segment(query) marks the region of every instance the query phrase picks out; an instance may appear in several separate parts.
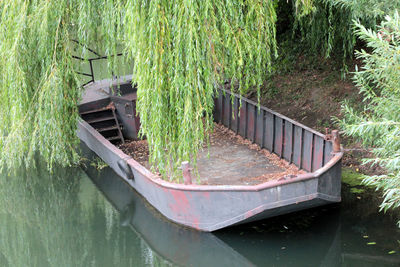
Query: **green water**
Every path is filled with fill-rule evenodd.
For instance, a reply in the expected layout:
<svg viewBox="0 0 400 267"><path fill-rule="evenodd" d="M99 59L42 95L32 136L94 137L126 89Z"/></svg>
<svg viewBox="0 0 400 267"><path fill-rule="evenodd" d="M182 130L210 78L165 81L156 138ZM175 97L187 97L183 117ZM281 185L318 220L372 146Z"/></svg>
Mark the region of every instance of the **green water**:
<svg viewBox="0 0 400 267"><path fill-rule="evenodd" d="M339 205L333 205L224 230L213 234L201 233L180 227L165 220L123 182L108 168L98 171L93 168L83 170L79 168L56 168L51 175L39 162L37 170L24 171L8 176L3 174L0 179L0 266L209 266L400 266L400 232L395 223L397 218L395 214L382 214L377 211L379 200L373 192L368 188L359 193L351 192L351 186L343 184L343 202Z"/></svg>
<svg viewBox="0 0 400 267"><path fill-rule="evenodd" d="M80 169L68 169L56 168L51 175L42 166L36 170L32 170L11 176L1 176L0 184L0 266L122 266L163 265L163 259L159 259L139 236L130 230L119 225L119 214L92 183L85 173Z"/></svg>

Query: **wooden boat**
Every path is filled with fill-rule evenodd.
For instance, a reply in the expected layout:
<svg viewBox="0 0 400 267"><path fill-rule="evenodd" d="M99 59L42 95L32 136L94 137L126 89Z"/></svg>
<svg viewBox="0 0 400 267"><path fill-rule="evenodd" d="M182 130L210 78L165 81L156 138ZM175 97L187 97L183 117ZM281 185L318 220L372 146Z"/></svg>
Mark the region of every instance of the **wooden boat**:
<svg viewBox="0 0 400 267"><path fill-rule="evenodd" d="M294 175L287 175L260 183L226 183L233 174L231 169L236 168L241 173L252 172L252 167L247 168L240 164L240 158L226 167L222 166L215 171L222 172L227 171L225 183L185 184L174 183L163 180L112 143L116 141L124 142L125 138L136 139L140 121L135 112L136 95L129 76L117 81L104 80L86 85L84 94L79 110L83 118L78 125L78 136L86 145L109 165L120 177L140 194L157 210L164 216L175 223L203 231L214 231L228 226L240 224L340 201L341 187L341 165L342 153L336 131L329 135L324 135L267 108L258 106L253 101L240 97L222 89L215 101L214 119L245 139L272 153L289 164L293 164L305 173ZM235 147L231 147L230 154L235 154ZM233 104L230 97L234 98ZM210 161L216 160L211 157Z"/></svg>

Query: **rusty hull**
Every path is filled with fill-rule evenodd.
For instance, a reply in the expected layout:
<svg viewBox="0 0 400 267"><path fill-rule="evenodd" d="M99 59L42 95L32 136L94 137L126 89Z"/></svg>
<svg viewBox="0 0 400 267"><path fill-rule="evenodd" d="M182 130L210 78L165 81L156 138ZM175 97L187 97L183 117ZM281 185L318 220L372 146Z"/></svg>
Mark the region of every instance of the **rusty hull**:
<svg viewBox="0 0 400 267"><path fill-rule="evenodd" d="M213 231L229 226L266 218L326 204L340 202L341 186L341 166L342 152L333 153L331 141L325 140L325 136L309 128L264 107L258 108L255 102L233 95L233 105L229 92L222 90L215 104L215 119L244 137L256 143L308 172L293 178L284 178L255 185L215 185L177 184L162 180L108 141L85 121L80 121L78 125L78 136L88 147L100 157L126 182L140 194L154 207L169 220L182 225L202 231Z"/></svg>

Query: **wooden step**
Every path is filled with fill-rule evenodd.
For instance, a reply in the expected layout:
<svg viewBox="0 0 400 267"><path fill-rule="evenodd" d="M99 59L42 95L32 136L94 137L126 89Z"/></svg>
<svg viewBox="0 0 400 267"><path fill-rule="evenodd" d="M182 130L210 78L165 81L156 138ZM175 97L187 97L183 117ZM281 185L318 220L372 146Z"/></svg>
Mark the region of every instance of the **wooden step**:
<svg viewBox="0 0 400 267"><path fill-rule="evenodd" d="M103 132L113 130L118 130L118 129L117 125L114 125L112 126L100 128L96 128L97 131L99 132Z"/></svg>
<svg viewBox="0 0 400 267"><path fill-rule="evenodd" d="M80 115L84 115L96 113L104 111L111 111L113 110L109 107L105 107L101 108L92 110L84 111L85 112L80 112Z"/></svg>
<svg viewBox="0 0 400 267"><path fill-rule="evenodd" d="M85 111L80 113L81 117L87 117L83 119L93 127L100 133L104 133L113 130L117 130L118 136L107 137L103 134L104 137L110 141L118 140L125 144L125 141L121 129L122 128L118 120L113 103L111 103L106 107L102 107L102 108ZM97 125L97 127L94 126L95 123L99 123L101 122L108 122L106 123L101 123L104 125Z"/></svg>
<svg viewBox="0 0 400 267"><path fill-rule="evenodd" d="M106 139L110 141L119 140L121 140L120 136L113 136L111 137L107 137Z"/></svg>
<svg viewBox="0 0 400 267"><path fill-rule="evenodd" d="M114 116L108 116L104 117L101 117L93 119L87 120L85 121L90 124L93 123L100 122L104 121L115 120Z"/></svg>

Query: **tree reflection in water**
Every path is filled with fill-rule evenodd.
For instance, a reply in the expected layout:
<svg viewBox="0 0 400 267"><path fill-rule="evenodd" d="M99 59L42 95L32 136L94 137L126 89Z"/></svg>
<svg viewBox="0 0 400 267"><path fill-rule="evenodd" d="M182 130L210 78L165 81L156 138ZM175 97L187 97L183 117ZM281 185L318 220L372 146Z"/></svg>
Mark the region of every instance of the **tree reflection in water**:
<svg viewBox="0 0 400 267"><path fill-rule="evenodd" d="M82 170L78 168L63 168L55 167L52 173L47 172L44 163L37 161L37 168L8 175L3 173L0 178L0 266L116 266L169 265L169 263L159 258L138 236L128 229L119 227L119 214L90 181Z"/></svg>

